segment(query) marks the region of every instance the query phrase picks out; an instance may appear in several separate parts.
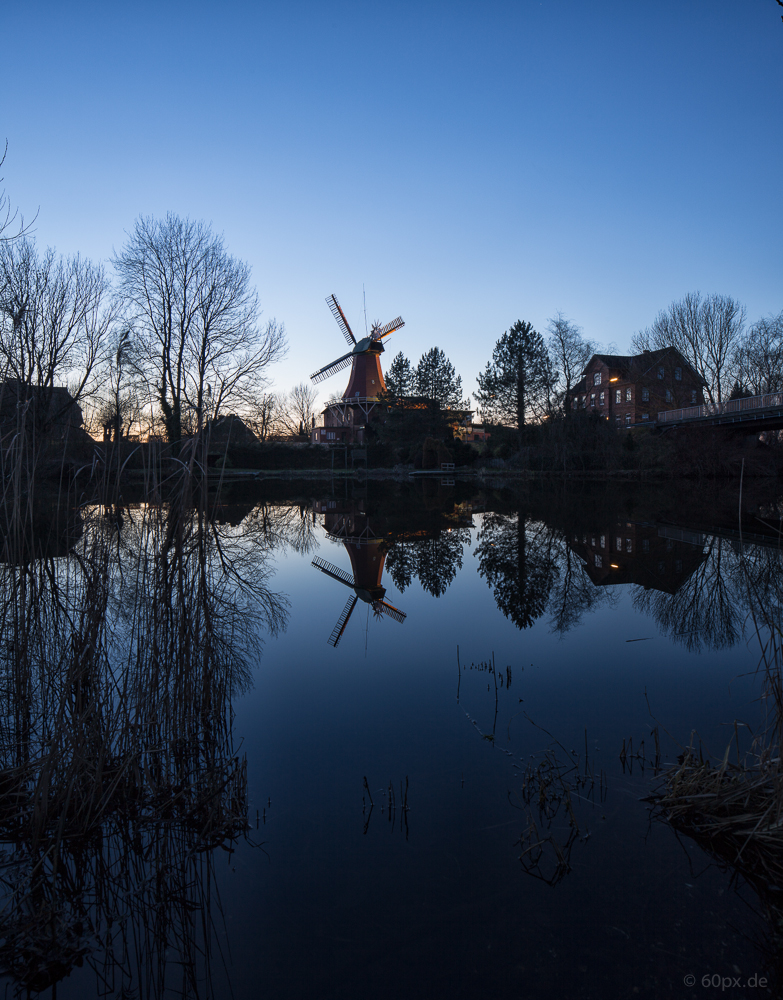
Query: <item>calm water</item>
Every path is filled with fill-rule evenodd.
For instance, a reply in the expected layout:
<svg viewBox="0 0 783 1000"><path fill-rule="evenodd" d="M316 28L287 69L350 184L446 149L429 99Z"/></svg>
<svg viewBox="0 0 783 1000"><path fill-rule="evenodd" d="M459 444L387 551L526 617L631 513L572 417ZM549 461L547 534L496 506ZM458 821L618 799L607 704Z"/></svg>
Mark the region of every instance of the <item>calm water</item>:
<svg viewBox="0 0 783 1000"><path fill-rule="evenodd" d="M719 757L732 736L734 719L759 725L758 649L742 567L751 566L769 608L779 594L777 493L746 488L741 541L733 492L596 486L514 489L432 481L410 484L297 484L273 494L235 490L203 523L183 558L203 567L196 590L150 590L150 607L204 600L205 622L220 616L223 665L235 679L223 689L228 757L246 761L247 834L206 846L194 836L159 866L165 808L128 836L107 817L104 833L74 850L42 891L24 865L24 833L5 843L5 940L6 996L31 984L45 996L361 997L704 997L722 992L699 985L703 976L771 976L754 896L686 839L649 816L652 767L619 759L624 742L651 759L656 724L664 762L673 760L694 729ZM82 568L75 555L99 529L110 538L106 663L154 644L157 617L137 597L139 551L155 561L171 539L165 516L149 538L142 527L150 509L133 504L121 511L82 511L78 538L48 552L49 584L74 591ZM58 934L57 959L19 958L19 927L65 905L79 932ZM187 663L173 631L160 653ZM722 996L769 995L733 984ZM155 672L141 686L155 702ZM114 879L110 905L99 880ZM200 703L200 727L216 701Z"/></svg>

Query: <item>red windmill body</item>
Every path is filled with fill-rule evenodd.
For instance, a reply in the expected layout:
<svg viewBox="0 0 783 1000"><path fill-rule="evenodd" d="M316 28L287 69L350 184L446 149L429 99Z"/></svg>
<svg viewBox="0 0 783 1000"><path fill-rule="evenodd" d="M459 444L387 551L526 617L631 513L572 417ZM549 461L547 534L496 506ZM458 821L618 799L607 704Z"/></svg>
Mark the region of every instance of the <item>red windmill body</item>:
<svg viewBox="0 0 783 1000"><path fill-rule="evenodd" d="M357 341L335 296L331 295L326 300L347 342L352 349L347 353L311 375L312 382L318 383L351 365L350 379L342 397L330 400L324 409L324 427L314 427L312 433L312 443L364 443L364 432L371 413L378 404L378 398L386 389L380 363L380 355L385 351L381 340L405 324L401 317L382 326L374 322L369 336Z"/></svg>

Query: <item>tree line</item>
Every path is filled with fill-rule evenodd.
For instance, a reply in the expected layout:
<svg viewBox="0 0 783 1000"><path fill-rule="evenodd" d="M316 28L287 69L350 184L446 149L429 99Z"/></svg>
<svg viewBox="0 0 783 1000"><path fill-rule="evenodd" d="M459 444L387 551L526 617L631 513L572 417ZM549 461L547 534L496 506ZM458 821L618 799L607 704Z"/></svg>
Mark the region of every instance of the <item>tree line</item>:
<svg viewBox="0 0 783 1000"><path fill-rule="evenodd" d="M249 266L229 253L222 238L208 224L168 214L163 218L139 217L111 262L117 281L111 281L103 266L76 255L62 257L50 249L40 250L23 220L12 213L4 193L0 197L0 381L16 387L13 402L18 409L34 402L38 426L58 420L56 387L66 384L71 398L82 408L89 431L120 440L134 427L140 435L157 435L176 446L185 437L202 433L228 412L239 412L258 439L309 434L316 417L317 390L305 382L286 393L272 392L270 371L288 350L283 325L262 315ZM746 324L746 308L731 296L693 292L661 311L649 326L631 337L632 354L674 346L703 381L705 397L713 404L729 398L783 391L783 312ZM481 420L516 428L564 414L566 400L591 357L602 348L560 312L547 322L545 338L527 321L517 320L500 336L484 369L478 373L475 400ZM422 397L446 409L471 409L460 377L442 349L433 346L414 366L401 351L392 361L384 378L389 397Z"/></svg>
<svg viewBox="0 0 783 1000"><path fill-rule="evenodd" d="M733 398L783 392L783 312L746 324L746 308L731 296L693 292L661 311L649 326L631 337L631 355L674 347L702 380L705 396L712 405ZM477 377L478 389L474 396L485 420L517 428L565 413L566 401L594 353L616 354L613 344L606 348L583 336L582 329L559 313L548 321L546 339L528 322L517 320L496 342L491 359Z"/></svg>
<svg viewBox="0 0 783 1000"><path fill-rule="evenodd" d="M62 385L84 412L88 429L121 439L134 424L141 434L155 434L176 445L184 436L202 433L214 419L232 409L246 412L259 426L269 422L271 409L278 424L284 419L290 426L297 404L309 418L313 397L276 398L272 407L269 390L271 366L283 357L287 348L283 324L263 318L248 264L229 254L224 241L209 225L170 213L163 218L140 217L111 261L117 280L112 282L104 267L78 255L60 256L50 249L40 250L26 228L0 235L0 377L18 409L35 405L37 426L58 420L50 401L64 398L54 391Z"/></svg>

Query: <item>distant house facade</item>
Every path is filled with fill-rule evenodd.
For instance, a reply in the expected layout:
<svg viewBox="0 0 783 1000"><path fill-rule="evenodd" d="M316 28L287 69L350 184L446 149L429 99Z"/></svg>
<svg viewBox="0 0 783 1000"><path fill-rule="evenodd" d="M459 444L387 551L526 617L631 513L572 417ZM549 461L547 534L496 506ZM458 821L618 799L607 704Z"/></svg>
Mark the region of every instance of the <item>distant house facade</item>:
<svg viewBox="0 0 783 1000"><path fill-rule="evenodd" d="M704 402L702 379L675 348L671 347L632 356L593 354L580 380L571 390L566 400L566 407L569 412L585 411L596 414L618 426L628 426L656 421L658 412L701 404Z"/></svg>

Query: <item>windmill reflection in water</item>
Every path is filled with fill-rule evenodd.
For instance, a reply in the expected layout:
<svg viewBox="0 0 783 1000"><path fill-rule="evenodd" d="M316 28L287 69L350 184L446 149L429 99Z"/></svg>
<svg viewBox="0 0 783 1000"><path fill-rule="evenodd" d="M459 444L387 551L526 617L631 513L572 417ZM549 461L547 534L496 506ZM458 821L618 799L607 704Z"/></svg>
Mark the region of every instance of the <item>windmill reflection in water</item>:
<svg viewBox="0 0 783 1000"><path fill-rule="evenodd" d="M335 501L331 501L332 507L326 505L325 516L325 529L328 537L341 540L350 557L352 574L317 556L312 561L312 566L354 592L348 599L328 639L328 644L336 648L342 637L359 599L371 608L375 617L388 616L402 625L407 615L383 599L386 592L381 582L386 555L383 538L374 534L367 515L352 509L338 510Z"/></svg>

